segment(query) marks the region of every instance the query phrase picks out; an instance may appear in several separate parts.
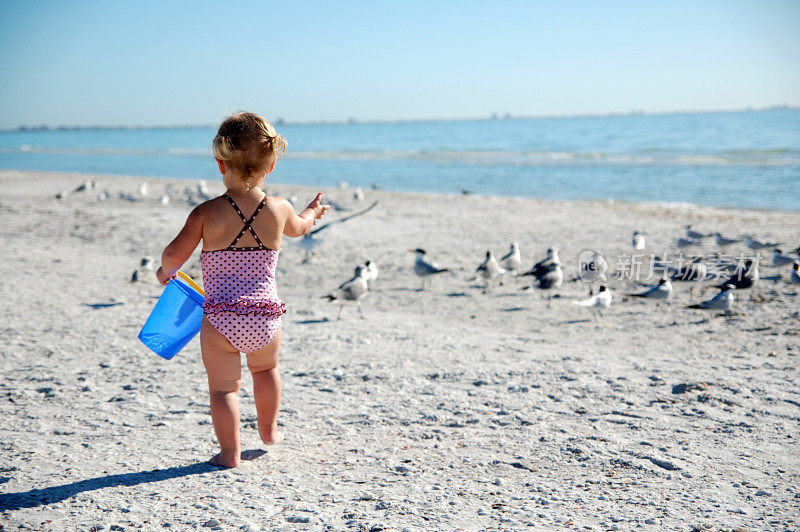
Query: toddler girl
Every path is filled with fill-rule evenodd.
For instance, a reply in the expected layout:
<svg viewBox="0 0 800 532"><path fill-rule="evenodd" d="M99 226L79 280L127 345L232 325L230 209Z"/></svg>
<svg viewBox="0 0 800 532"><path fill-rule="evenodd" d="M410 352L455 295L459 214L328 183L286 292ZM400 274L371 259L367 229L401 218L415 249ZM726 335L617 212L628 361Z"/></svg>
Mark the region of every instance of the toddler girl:
<svg viewBox="0 0 800 532"><path fill-rule="evenodd" d="M156 274L160 283L166 284L191 255L202 239L201 265L206 298L200 336L202 357L208 378L212 421L221 450L209 462L225 467L239 466L241 447L239 425L238 391L241 383L240 351L246 353L248 367L252 375L260 438L266 444L277 443L283 439L276 422L280 402L281 386L278 363L281 334L281 317L286 308L277 295L275 273L282 236L296 237L304 235L330 207L321 203L321 192L299 216L287 200L277 197L267 197L262 188L267 175L273 171L278 156L285 152L286 142L268 121L258 115L243 112L232 115L221 124L213 142L213 152L226 189L225 194L197 206L189 215L183 228L162 254L161 265Z"/></svg>

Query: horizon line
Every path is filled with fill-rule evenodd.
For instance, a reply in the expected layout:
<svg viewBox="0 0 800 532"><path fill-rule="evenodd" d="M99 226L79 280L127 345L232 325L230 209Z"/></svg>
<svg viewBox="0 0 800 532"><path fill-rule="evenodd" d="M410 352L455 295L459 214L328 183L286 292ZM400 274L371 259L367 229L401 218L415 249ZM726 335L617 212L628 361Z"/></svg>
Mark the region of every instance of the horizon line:
<svg viewBox="0 0 800 532"><path fill-rule="evenodd" d="M459 122L482 121L563 119L576 118L594 118L628 116L657 116L683 114L704 114L750 112L760 112L774 110L800 110L800 106L785 104L774 104L759 107L747 106L740 108L687 110L658 111L632 110L625 112L585 113L541 115L515 115L511 113L493 113L488 116L445 118L371 119L361 119L355 118L328 120L289 121L279 117L273 121L276 126L317 126L377 124L423 123L428 122ZM151 130L174 129L194 129L213 128L216 124L202 123L194 124L146 125L64 125L52 126L47 124L21 125L11 128L0 128L0 132L72 131L95 130Z"/></svg>

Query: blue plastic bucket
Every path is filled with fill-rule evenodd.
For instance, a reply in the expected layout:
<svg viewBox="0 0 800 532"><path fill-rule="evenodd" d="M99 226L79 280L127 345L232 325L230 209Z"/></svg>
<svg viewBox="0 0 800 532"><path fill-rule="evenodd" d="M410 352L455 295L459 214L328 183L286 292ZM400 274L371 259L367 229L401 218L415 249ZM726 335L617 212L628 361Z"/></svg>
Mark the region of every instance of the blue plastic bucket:
<svg viewBox="0 0 800 532"><path fill-rule="evenodd" d="M188 343L193 339L200 330L203 314L202 306L204 301L204 296L178 276L168 283L152 311L138 336L142 343L157 354L166 359L171 359Z"/></svg>

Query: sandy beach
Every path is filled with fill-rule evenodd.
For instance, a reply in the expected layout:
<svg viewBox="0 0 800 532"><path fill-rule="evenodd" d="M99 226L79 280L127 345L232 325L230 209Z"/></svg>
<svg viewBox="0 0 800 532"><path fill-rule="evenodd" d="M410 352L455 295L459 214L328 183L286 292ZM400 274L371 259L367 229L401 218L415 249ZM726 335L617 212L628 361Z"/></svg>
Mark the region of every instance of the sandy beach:
<svg viewBox="0 0 800 532"><path fill-rule="evenodd" d="M329 222L380 200L372 212L329 229L312 262L292 239L284 239L278 266L278 291L286 304L281 361L284 390L279 422L287 440L267 449L258 438L250 375L243 367L242 440L246 459L238 469L224 470L205 463L217 451L197 338L169 362L148 351L136 337L161 291L151 271L130 282L143 256L158 258L193 206L178 193L167 206L158 202L167 187L194 188L192 181L0 170L0 292L6 311L0 330L0 530L97 530L206 528L216 530L514 530L527 527L546 530L793 530L800 526L800 297L788 282L790 268L773 268L766 252L753 299L743 294L728 315L689 309L689 285L679 283L670 308L622 296L640 288L628 279L610 279L615 301L601 319L573 303L587 296L588 286L576 278L579 252L593 248L611 259L631 253L632 231L647 231L645 254L671 252L685 225L730 236L748 233L797 248L800 212L750 211L683 205L551 201L469 195L430 195L368 190L359 202L351 190L321 189L340 209L330 211ZM500 257L517 240L525 269L557 245L567 278L550 305L528 280L510 279L487 295L473 275L488 248ZM363 302L364 320L350 304L337 322L339 304L322 298L352 276L354 266L370 258L381 274ZM408 249L420 247L449 271L421 292ZM317 189L270 183L270 192L307 203ZM54 197L58 191L71 191L87 180L96 180L96 189ZM183 269L201 281L198 252ZM697 250L707 255L717 250L711 238ZM219 182L208 183L212 195L224 191ZM728 253L755 254L742 245ZM146 198L137 189L147 183Z"/></svg>

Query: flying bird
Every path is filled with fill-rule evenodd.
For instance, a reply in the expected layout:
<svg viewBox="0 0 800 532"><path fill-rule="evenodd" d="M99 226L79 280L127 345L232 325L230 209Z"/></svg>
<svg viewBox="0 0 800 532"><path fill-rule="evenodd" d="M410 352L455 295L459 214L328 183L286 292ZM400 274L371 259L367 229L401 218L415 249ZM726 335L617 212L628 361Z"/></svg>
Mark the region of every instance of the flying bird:
<svg viewBox="0 0 800 532"><path fill-rule="evenodd" d="M369 207L357 212L323 224L307 233L298 241L298 245L305 250L306 254L303 263L310 262L313 251L322 244L322 240L316 236L322 231L336 224L342 223L367 213L377 206L380 201L376 200Z"/></svg>

